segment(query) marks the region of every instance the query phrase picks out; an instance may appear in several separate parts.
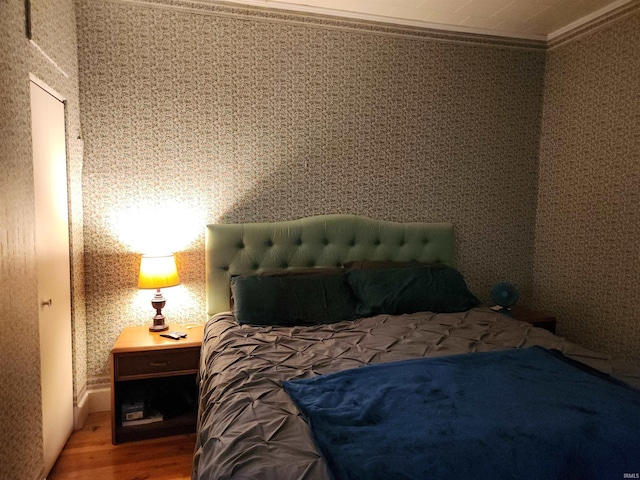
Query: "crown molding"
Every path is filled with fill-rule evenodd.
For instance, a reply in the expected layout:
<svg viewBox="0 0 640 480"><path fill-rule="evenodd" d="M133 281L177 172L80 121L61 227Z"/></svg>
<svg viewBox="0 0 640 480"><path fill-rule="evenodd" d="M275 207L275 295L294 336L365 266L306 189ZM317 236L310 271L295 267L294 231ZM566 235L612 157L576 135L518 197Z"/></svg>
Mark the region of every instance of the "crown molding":
<svg viewBox="0 0 640 480"><path fill-rule="evenodd" d="M558 47L592 34L617 22L640 12L640 0L621 0L611 5L612 8L606 8L575 22L560 30L554 32L547 42L547 49L551 50Z"/></svg>
<svg viewBox="0 0 640 480"><path fill-rule="evenodd" d="M519 34L476 28L439 24L421 21L405 20L333 9L301 5L294 10L291 5L283 2L267 0L235 0L231 1L209 0L90 0L94 2L114 3L141 7L162 9L202 15L208 15L274 23L283 23L318 28L343 30L371 34L427 40L439 42L524 50L539 50L552 49L603 28L614 22L640 11L640 0L619 0L570 24L547 35Z"/></svg>
<svg viewBox="0 0 640 480"><path fill-rule="evenodd" d="M430 24L431 28L426 27L427 23L417 22L421 25L409 25L405 23L390 23L387 17L378 17L377 21L370 18L357 18L342 16L331 16L309 6L306 12L274 9L271 1L268 8L251 4L201 0L91 0L93 1L185 12L195 14L235 18L237 19L291 24L314 28L332 29L362 33L427 40L439 42L513 49L540 50L545 49L545 41L540 39L525 39L518 37L506 37L497 35L489 30L465 29L444 28L439 24ZM242 0L249 2L257 2L260 0Z"/></svg>
<svg viewBox="0 0 640 480"><path fill-rule="evenodd" d="M405 19L357 12L305 5L296 5L294 10L291 4L282 2L266 0L235 0L229 2L210 0L211 4L240 4L248 6L274 9L292 12L301 12L310 14L380 23L414 27L449 32L464 33L522 40L543 41L547 39L546 35L509 32L458 25L450 25L439 23L417 20Z"/></svg>

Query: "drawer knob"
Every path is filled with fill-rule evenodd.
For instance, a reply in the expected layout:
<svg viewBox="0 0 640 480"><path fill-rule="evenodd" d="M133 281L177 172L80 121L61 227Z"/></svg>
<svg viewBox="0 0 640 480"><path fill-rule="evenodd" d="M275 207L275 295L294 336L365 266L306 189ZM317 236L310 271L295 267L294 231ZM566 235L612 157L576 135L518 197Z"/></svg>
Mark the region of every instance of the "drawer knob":
<svg viewBox="0 0 640 480"><path fill-rule="evenodd" d="M170 362L150 362L150 366L155 367L164 367L170 365Z"/></svg>

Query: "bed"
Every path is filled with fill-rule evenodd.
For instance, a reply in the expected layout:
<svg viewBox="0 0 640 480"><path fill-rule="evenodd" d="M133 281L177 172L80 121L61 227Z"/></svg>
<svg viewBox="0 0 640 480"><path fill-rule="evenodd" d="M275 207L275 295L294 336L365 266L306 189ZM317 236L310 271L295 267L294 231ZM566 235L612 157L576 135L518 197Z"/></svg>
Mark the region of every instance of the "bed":
<svg viewBox="0 0 640 480"><path fill-rule="evenodd" d="M454 267L454 226L446 223L396 223L349 215L325 215L284 222L257 224L219 224L207 226L206 244L207 308L210 318L205 328L201 358L197 441L192 480L241 479L494 478L617 478L640 472L640 393L611 378L608 357L480 305ZM415 287L430 289L429 302L414 292Z"/></svg>

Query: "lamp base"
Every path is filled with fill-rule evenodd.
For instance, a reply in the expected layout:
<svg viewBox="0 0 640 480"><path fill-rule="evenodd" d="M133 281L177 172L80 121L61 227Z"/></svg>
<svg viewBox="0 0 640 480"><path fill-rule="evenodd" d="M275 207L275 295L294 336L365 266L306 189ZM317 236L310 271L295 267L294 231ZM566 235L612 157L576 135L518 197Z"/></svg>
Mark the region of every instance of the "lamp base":
<svg viewBox="0 0 640 480"><path fill-rule="evenodd" d="M169 326L165 324L165 317L162 313L162 309L165 305L166 301L162 295L159 288L152 300L152 305L156 310L156 314L153 319L153 325L149 325L149 331L154 332L159 332L163 331L168 330Z"/></svg>
<svg viewBox="0 0 640 480"><path fill-rule="evenodd" d="M165 323L165 316L161 314L159 310L155 317L154 315L153 322L153 324L149 326L149 331L155 332L159 332L163 331L168 330L169 326Z"/></svg>
<svg viewBox="0 0 640 480"><path fill-rule="evenodd" d="M149 331L154 332L158 332L165 331L169 329L169 326L165 324L159 325L155 325L155 324L149 326Z"/></svg>

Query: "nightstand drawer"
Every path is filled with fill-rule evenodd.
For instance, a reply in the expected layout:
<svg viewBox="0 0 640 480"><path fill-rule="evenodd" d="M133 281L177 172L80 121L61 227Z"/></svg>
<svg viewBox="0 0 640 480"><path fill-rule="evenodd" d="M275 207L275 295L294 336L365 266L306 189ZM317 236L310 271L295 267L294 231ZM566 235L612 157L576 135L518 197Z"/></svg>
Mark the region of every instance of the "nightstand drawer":
<svg viewBox="0 0 640 480"><path fill-rule="evenodd" d="M176 374L193 373L197 372L199 365L200 348L192 347L194 348L183 348L172 350L167 349L154 351L123 353L114 356L114 376L115 380L122 380L136 378L152 377L157 375L164 376L167 374Z"/></svg>

